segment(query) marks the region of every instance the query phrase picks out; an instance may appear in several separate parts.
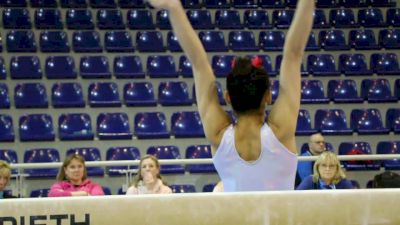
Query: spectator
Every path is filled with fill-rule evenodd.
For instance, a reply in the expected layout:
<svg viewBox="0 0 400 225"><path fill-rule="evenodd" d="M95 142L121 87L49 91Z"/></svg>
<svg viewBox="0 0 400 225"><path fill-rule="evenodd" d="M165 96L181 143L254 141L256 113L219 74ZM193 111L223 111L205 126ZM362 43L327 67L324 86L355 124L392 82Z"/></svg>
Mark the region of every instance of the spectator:
<svg viewBox="0 0 400 225"><path fill-rule="evenodd" d="M353 187L350 181L346 179L345 173L342 169L339 161L336 155L337 154L327 151L322 153L316 161L313 168L314 174L305 178L297 188L297 190L323 189L352 189Z"/></svg>
<svg viewBox="0 0 400 225"><path fill-rule="evenodd" d="M48 196L51 197L81 196L104 195L102 187L98 184L93 182L87 178L87 170L85 165L85 161L83 157L77 154L72 154L67 157L62 166L57 176L57 180L58 182L51 186Z"/></svg>
<svg viewBox="0 0 400 225"><path fill-rule="evenodd" d="M165 184L160 175L160 166L157 158L151 155L147 155L140 160L139 169L138 173L132 185L127 189L126 195L154 194L169 194L173 191Z"/></svg>
<svg viewBox="0 0 400 225"><path fill-rule="evenodd" d="M326 147L324 137L319 133L317 133L310 136L310 140L308 144L309 146L309 150L301 155L302 156L318 156L322 154L322 153L326 151ZM313 169L314 161L299 161L298 165L297 170L300 180L301 181L313 173Z"/></svg>
<svg viewBox="0 0 400 225"><path fill-rule="evenodd" d="M11 195L7 192L5 190L6 186L9 184L11 175L11 169L8 163L2 160L0 160L0 199L15 198L17 197Z"/></svg>

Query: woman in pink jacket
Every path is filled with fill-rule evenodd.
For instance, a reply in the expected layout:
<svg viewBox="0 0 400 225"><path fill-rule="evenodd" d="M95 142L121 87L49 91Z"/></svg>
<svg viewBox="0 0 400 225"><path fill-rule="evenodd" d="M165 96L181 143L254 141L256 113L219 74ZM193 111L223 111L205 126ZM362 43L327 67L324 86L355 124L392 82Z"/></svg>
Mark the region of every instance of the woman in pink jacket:
<svg viewBox="0 0 400 225"><path fill-rule="evenodd" d="M52 197L81 196L104 195L102 187L98 184L93 182L87 178L87 170L85 165L85 161L83 157L77 154L72 154L67 157L62 166L57 176L57 180L58 182L51 186L48 196Z"/></svg>

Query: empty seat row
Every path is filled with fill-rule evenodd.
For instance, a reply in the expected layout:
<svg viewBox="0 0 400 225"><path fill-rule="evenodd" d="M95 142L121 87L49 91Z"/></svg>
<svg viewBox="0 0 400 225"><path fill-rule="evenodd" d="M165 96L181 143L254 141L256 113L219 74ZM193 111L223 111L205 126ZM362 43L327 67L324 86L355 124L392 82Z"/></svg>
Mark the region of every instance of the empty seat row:
<svg viewBox="0 0 400 225"><path fill-rule="evenodd" d="M269 8L274 8L295 7L298 0L223 0L180 0L185 8L199 8L203 7L210 8L227 8L231 7L238 8L254 8L258 7ZM146 7L145 0L90 0L87 4L87 0L60 0L59 5L56 0L30 0L30 7L56 7L60 6L64 8L84 8L88 7L97 8L114 8L118 7L125 8L142 8ZM364 7L368 6L381 7L392 7L396 6L396 1L392 0L354 0L350 1L346 0L316 0L317 7L338 7L342 6L347 7ZM7 7L26 7L28 4L27 0L0 0L0 6Z"/></svg>

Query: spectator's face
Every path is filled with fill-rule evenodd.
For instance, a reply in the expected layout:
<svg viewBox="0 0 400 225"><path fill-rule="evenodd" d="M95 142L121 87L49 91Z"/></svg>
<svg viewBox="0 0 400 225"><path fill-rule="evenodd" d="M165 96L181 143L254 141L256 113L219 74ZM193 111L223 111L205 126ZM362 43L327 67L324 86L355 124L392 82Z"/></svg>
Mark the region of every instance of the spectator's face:
<svg viewBox="0 0 400 225"><path fill-rule="evenodd" d="M337 170L337 165L331 162L323 162L318 166L318 170L321 178L325 181L332 181L336 174Z"/></svg>
<svg viewBox="0 0 400 225"><path fill-rule="evenodd" d="M66 176L67 176L68 180L72 182L73 183L78 183L82 182L82 180L84 173L84 164L78 160L76 159L72 159L68 166L64 168Z"/></svg>
<svg viewBox="0 0 400 225"><path fill-rule="evenodd" d="M143 160L141 164L141 176L144 178L148 178L150 174L152 178L155 179L156 179L159 173L159 168L157 168L156 164L152 159L148 158L148 159Z"/></svg>
<svg viewBox="0 0 400 225"><path fill-rule="evenodd" d="M7 185L9 180L9 176L7 175L0 174L0 191L3 191Z"/></svg>
<svg viewBox="0 0 400 225"><path fill-rule="evenodd" d="M310 137L310 142L309 144L310 150L313 154L314 155L319 155L326 150L325 145L325 141L323 136L319 134L315 134Z"/></svg>

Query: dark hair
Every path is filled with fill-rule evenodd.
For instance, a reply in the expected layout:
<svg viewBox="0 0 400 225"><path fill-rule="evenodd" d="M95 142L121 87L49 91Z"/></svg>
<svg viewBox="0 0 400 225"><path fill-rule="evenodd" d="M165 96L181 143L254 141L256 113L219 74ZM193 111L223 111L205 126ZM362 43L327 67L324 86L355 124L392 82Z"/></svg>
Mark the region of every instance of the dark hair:
<svg viewBox="0 0 400 225"><path fill-rule="evenodd" d="M237 113L244 113L250 111L259 109L262 100L264 96L265 92L269 90L270 86L269 76L263 67L254 65L254 64L250 58L245 58L237 57L234 61L232 71L228 75L226 80L226 84L228 92L231 102L233 110Z"/></svg>

